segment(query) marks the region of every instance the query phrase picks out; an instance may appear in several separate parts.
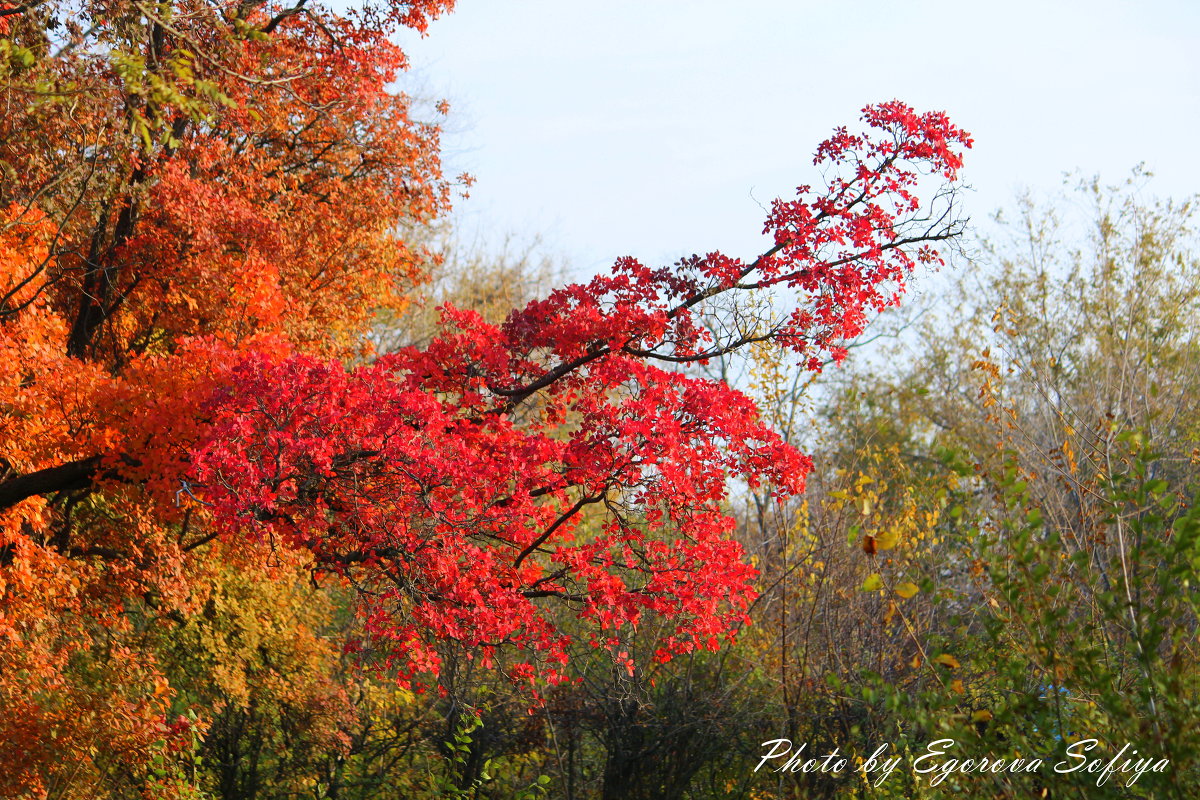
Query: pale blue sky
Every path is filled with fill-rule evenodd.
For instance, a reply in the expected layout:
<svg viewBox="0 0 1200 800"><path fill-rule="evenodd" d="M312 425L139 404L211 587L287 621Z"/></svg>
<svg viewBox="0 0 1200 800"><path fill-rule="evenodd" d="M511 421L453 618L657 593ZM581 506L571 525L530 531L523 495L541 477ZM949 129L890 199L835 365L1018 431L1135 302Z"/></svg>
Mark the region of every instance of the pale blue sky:
<svg viewBox="0 0 1200 800"><path fill-rule="evenodd" d="M775 196L814 179L812 149L837 124L853 124L864 104L896 97L920 109L943 109L977 138L964 175L976 191L966 200L972 217L980 221L1022 186L1053 191L1065 171L1079 169L1119 180L1140 160L1157 173L1156 192L1181 195L1200 190L1200 69L1200 2L1179 0L973 3L936 0L837 2L682 1L460 0L457 12L433 24L426 39L405 38L417 82L452 104L449 170L472 172L479 181L462 207L466 225L495 240L507 232L546 236L547 247L590 273L626 253L656 264L685 253L719 250L750 257L760 248L762 208Z"/></svg>

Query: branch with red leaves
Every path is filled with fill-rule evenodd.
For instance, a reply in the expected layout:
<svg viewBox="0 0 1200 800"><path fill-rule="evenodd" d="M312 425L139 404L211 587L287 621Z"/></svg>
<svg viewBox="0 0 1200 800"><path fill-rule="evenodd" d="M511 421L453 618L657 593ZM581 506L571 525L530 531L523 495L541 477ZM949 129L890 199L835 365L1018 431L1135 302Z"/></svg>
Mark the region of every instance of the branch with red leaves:
<svg viewBox="0 0 1200 800"><path fill-rule="evenodd" d="M775 245L749 263L714 252L656 270L622 258L611 275L563 288L511 315L503 327L487 326L477 314L446 308L444 332L425 351L405 350L356 369L307 357L245 359L207 409L213 423L191 456L192 470L216 522L234 535L272 536L312 551L323 569L352 577L368 600L371 644L407 675L438 669L436 642L449 638L490 652L502 643L525 648L552 681L570 643L537 601L543 598L567 599L596 624L596 644L650 611L677 621L659 657L715 645L744 618L754 573L729 535L733 523L720 509L730 477L771 485L783 496L801 491L812 463L759 421L754 403L728 385L653 366L656 359L682 365L735 350L751 341L769 341L796 354L810 370L843 353L842 344L863 331L870 313L897 303L916 265L942 261L934 246L959 234L952 189L969 137L939 113L919 114L895 101L864 110L871 134L851 135L842 128L818 148L816 162L834 175L821 193L802 186L795 200L774 202L765 226ZM702 323L700 310L738 315L746 301L773 289L785 289L797 304L787 315L718 342ZM922 181L938 180L933 210L924 210L916 197Z"/></svg>

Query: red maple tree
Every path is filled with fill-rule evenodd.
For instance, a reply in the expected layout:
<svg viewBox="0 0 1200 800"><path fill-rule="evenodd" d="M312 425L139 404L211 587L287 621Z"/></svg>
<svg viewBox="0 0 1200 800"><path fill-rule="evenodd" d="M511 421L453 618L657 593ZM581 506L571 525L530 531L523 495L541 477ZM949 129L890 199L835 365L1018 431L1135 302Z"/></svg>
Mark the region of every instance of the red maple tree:
<svg viewBox="0 0 1200 800"><path fill-rule="evenodd" d="M758 420L755 405L737 389L678 369L763 341L789 349L814 370L863 330L869 313L896 303L916 262L937 260L932 244L956 233L956 222L922 213L913 190L923 173L953 181L969 138L938 113L920 114L895 101L863 110L872 133L856 136L840 130L818 148L816 162L837 174L819 194L801 186L796 200L775 202L765 225L775 246L749 263L714 252L656 270L622 258L611 274L562 289L513 313L501 327L486 325L477 314L446 308L443 333L425 349L400 351L354 369L315 356L245 357L207 407L208 427L186 460L216 524L232 535L273 536L314 553L321 568L352 578L366 591L372 635L408 672L437 669L434 642L449 638L489 652L502 643L523 647L551 664L565 662L567 639L541 610L544 600L565 601L596 622L597 638L652 611L677 621L659 656L717 644L744 617L754 573L729 535L733 522L721 509L729 478L770 483L782 497L802 490L811 462ZM781 320L743 319L745 297L783 286L801 303ZM722 338L703 323L703 313L743 320ZM579 528L590 506L599 509L594 530Z"/></svg>
<svg viewBox="0 0 1200 800"><path fill-rule="evenodd" d="M752 261L711 253L657 269L622 258L610 274L557 290L493 327L471 312L446 307L441 334L428 346L365 360L364 335L374 310L401 307L425 256L396 231L444 212L449 192L437 159L437 126L414 118L410 99L387 89L406 60L387 36L400 24L421 29L451 2L373 3L347 14L296 4L88 0L80 23L59 3L0 4L7 73L0 100L25 110L0 118L0 365L0 658L23 682L0 680L0 696L36 729L61 731L46 752L86 746L64 738L78 709L103 706L91 695L75 697L63 670L103 630L128 629L128 604L145 601L164 615L193 613L205 596L194 566L214 538L245 544L219 551L259 569L272 547L305 554L317 572L359 587L369 637L361 644L405 678L438 670L436 643L452 639L491 655L508 644L530 654L513 676L557 678L569 644L547 604L567 604L591 622L596 645L615 645L614 631L652 611L676 622L659 657L716 644L745 617L755 571L744 562L722 505L730 478L770 483L782 497L802 490L811 462L760 422L753 403L733 387L689 373L689 366L752 345L784 347L809 370L840 357L874 312L896 303L917 263L938 263L937 243L959 234L952 190L969 137L940 113L917 113L897 101L866 107L861 135L840 129L816 150L825 183L773 204L764 227L774 245ZM152 660L127 647L118 659L127 675L154 675ZM133 715L162 728L161 703L150 698ZM159 733L134 727L129 748Z"/></svg>

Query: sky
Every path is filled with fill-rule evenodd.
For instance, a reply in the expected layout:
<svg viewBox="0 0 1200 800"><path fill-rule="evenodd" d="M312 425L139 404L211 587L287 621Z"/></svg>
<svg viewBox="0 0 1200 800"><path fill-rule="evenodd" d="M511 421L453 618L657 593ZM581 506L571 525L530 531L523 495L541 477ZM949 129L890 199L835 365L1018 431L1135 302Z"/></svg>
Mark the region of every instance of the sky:
<svg viewBox="0 0 1200 800"><path fill-rule="evenodd" d="M1079 170L1118 183L1141 161L1157 174L1149 192L1180 197L1200 190L1200 2L1185 0L991 3L931 0L860 0L856 2L660 0L629 1L460 0L455 13L433 23L425 38L401 38L413 64L410 87L451 102L446 145L447 171L472 173L477 182L458 209L463 230L486 241L542 236L546 249L586 275L602 270L623 254L654 265L713 249L749 258L762 249L762 211L775 196L790 196L798 184L819 182L811 160L814 148L837 125L853 126L867 103L898 98L920 110L941 109L976 138L962 176L971 187L964 204L973 221L983 221L1025 187L1043 194L1062 186L1064 173Z"/></svg>

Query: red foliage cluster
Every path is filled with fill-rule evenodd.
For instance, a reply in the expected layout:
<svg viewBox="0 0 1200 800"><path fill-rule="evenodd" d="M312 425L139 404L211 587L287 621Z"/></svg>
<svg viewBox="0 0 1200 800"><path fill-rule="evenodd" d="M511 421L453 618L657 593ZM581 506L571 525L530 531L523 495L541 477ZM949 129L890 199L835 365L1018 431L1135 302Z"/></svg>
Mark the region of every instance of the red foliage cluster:
<svg viewBox="0 0 1200 800"><path fill-rule="evenodd" d="M935 258L929 244L955 232L946 220L923 217L913 191L923 171L953 180L969 138L939 114L918 115L897 102L864 110L875 137L838 132L818 149L817 163L850 170L817 195L802 186L797 201L776 201L766 223L777 244L750 264L715 253L658 270L622 258L612 274L560 289L491 327L475 314L446 308L444 332L423 351L406 350L349 371L336 362L298 355L279 362L259 355L243 360L208 408L213 421L191 457L193 476L217 521L233 534L272 537L313 550L323 568L355 578L367 597L374 643L407 673L437 670L436 641L452 638L487 652L503 643L522 646L550 665L566 661L566 638L542 610L547 597L567 601L598 623L594 640L652 610L677 622L660 656L712 647L744 618L754 573L728 535L733 521L720 508L730 477L771 484L782 496L802 490L811 462L760 422L752 401L725 384L659 366L702 361L756 341L771 341L801 354L813 369L864 328L867 312L895 302L917 261ZM804 302L784 320L718 342L703 323L704 305L781 285L800 290Z"/></svg>

